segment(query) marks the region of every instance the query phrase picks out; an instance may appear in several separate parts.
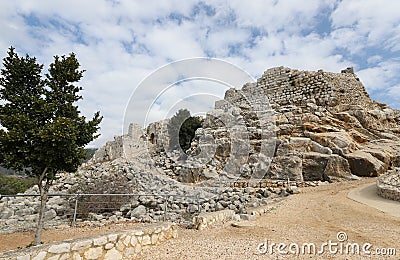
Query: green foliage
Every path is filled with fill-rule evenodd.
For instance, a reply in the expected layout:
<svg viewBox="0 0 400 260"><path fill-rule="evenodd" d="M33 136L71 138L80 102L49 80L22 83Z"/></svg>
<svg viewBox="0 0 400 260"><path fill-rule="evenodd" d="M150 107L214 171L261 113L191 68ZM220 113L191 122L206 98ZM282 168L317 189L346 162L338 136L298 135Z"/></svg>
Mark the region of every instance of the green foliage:
<svg viewBox="0 0 400 260"><path fill-rule="evenodd" d="M79 115L80 113L75 103L82 98L78 93L83 88L73 85L81 79L83 71L79 70L80 65L73 53L68 56L54 57L54 62L50 64L48 71L44 78L41 76L43 65L39 65L35 59L28 56L19 57L11 46L3 63L4 67L1 71L0 84L0 99L4 101L0 108L0 123L6 130L0 129L0 165L16 170L24 170L28 175L39 177L45 172L44 180L55 178L57 172L64 171L75 171L86 155L83 147L95 138L101 118L98 112L94 115L93 119L87 122L85 117Z"/></svg>
<svg viewBox="0 0 400 260"><path fill-rule="evenodd" d="M83 162L86 162L90 160L93 156L97 150L97 148L85 148L86 156Z"/></svg>
<svg viewBox="0 0 400 260"><path fill-rule="evenodd" d="M172 149L176 149L180 146L184 152L185 151L190 148L191 142L195 135L195 131L200 127L201 127L202 123L199 117L192 117L187 109L180 109L170 120L168 126L168 131L170 139L169 148Z"/></svg>
<svg viewBox="0 0 400 260"><path fill-rule="evenodd" d="M33 178L24 178L19 176L7 175L0 174L0 194L5 195L15 194L24 192L29 188L35 185L37 179Z"/></svg>

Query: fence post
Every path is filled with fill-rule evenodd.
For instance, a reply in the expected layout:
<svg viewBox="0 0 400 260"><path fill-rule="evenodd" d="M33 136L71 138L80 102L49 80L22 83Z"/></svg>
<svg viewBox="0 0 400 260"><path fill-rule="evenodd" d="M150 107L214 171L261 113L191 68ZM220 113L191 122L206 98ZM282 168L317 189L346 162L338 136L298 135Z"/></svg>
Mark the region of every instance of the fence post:
<svg viewBox="0 0 400 260"><path fill-rule="evenodd" d="M165 194L164 201L165 199L164 204L164 221L166 221L167 215L167 210L168 200L168 196L166 195Z"/></svg>
<svg viewBox="0 0 400 260"><path fill-rule="evenodd" d="M76 197L75 202L74 213L73 217L72 226L74 226L76 222L77 209L78 203L78 197Z"/></svg>
<svg viewBox="0 0 400 260"><path fill-rule="evenodd" d="M197 200L198 212L199 213L201 213L201 210L199 198L200 197L198 192L196 195Z"/></svg>

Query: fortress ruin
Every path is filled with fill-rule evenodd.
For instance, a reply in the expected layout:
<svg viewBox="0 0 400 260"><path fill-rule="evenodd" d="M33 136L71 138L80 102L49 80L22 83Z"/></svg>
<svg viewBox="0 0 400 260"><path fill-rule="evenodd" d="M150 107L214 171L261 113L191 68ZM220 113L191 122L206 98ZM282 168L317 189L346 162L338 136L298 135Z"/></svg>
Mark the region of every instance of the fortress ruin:
<svg viewBox="0 0 400 260"><path fill-rule="evenodd" d="M395 167L400 167L400 112L372 99L351 67L336 73L321 71L304 71L281 67L268 69L255 83L247 83L240 89L233 88L226 91L224 99L216 102L214 110L208 112L202 127L198 130L188 153L189 157L202 152L206 155L212 154L212 158L181 161L179 153L167 151L168 143L167 120L153 123L143 130L137 125L132 124L127 135L117 137L98 151L92 161L96 162L124 157L128 159L141 153L146 149L152 158L149 164L153 164L164 174L183 182L199 182L231 175L236 178L260 178L302 181L353 179L359 176L378 176Z"/></svg>

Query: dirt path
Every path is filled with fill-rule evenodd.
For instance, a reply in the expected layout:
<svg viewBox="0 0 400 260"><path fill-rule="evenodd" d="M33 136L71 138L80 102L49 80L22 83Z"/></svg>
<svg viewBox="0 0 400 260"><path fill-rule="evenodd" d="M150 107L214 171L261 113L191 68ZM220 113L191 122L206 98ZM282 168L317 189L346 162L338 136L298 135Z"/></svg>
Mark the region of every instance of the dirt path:
<svg viewBox="0 0 400 260"><path fill-rule="evenodd" d="M375 247L397 248L397 256L391 259L399 259L400 251L400 219L389 215L370 207L347 198L348 192L353 189L375 181L375 179L367 179L367 180L339 183L303 189L301 194L291 196L280 204L276 209L252 222L255 227L239 228L232 227L229 223L203 231L187 230L179 230L179 238L160 245L157 250L145 249L139 258L146 259L284 259L293 259L293 255L284 256L277 254L273 256L258 253L257 248L258 244L266 241L285 244L296 243L300 245L304 243L315 243L318 247L324 242L338 242L336 235L341 231L347 234L349 242L362 244L369 243ZM360 256L342 255L336 255L334 259L360 259ZM321 256L312 256L313 259L323 259L332 258L333 254L327 253ZM311 255L300 255L300 259L310 259ZM376 255L371 259L379 259Z"/></svg>
<svg viewBox="0 0 400 260"><path fill-rule="evenodd" d="M68 239L80 238L85 237L94 236L106 233L110 233L114 231L128 229L135 226L146 225L141 223L122 223L117 224L112 224L103 226L91 227L87 226L83 227L69 227L44 230L42 236L42 242L46 243L58 241L62 241ZM3 251L12 250L20 248L24 248L30 244L34 239L34 231L27 231L25 232L19 232L8 234L0 234L0 252Z"/></svg>
<svg viewBox="0 0 400 260"><path fill-rule="evenodd" d="M319 248L321 244L329 241L338 242L336 235L340 230L348 235L348 242L361 244L368 243L373 244L373 251L376 247L385 248L396 248L398 255L390 259L399 259L400 253L400 218L388 215L376 209L347 198L349 191L375 181L375 179L365 179L365 180L331 184L312 188L303 188L300 194L289 197L278 205L275 209L249 224L254 225L244 228L236 228L227 223L201 231L179 228L179 238L161 244L156 248L145 248L138 259L293 259L294 255L268 254L261 254L256 250L259 244L268 240L269 245L273 243L283 243L287 245L297 242L300 246L304 243L314 243ZM99 234L130 227L123 224L103 227L91 228L73 228L46 230L43 235L44 241L58 241L69 238ZM24 232L0 236L0 250L14 249L19 246L24 247L33 240L33 233ZM325 254L320 256L300 255L299 259L325 259L329 258L342 259L360 259L360 256ZM371 259L382 259L374 255Z"/></svg>

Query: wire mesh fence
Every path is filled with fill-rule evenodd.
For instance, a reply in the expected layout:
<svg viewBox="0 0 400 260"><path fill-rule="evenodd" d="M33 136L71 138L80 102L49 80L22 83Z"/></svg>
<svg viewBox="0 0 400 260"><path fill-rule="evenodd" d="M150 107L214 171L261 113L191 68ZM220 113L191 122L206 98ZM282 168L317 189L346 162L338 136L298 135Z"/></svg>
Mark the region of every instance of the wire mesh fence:
<svg viewBox="0 0 400 260"><path fill-rule="evenodd" d="M196 215L202 211L199 195L191 196L187 195L165 194L48 194L49 200L46 206L45 215L45 220L50 221L54 221L61 220L69 222L73 225L78 222L88 220L97 220L106 219L113 216L130 220L143 221L142 216L151 216L151 220L158 221L175 221L177 213L183 215L188 214L191 216ZM0 220L6 223L15 223L10 220L25 221L23 220L34 222L33 216L37 215L40 203L38 194L19 194L15 195L0 195L1 209Z"/></svg>

